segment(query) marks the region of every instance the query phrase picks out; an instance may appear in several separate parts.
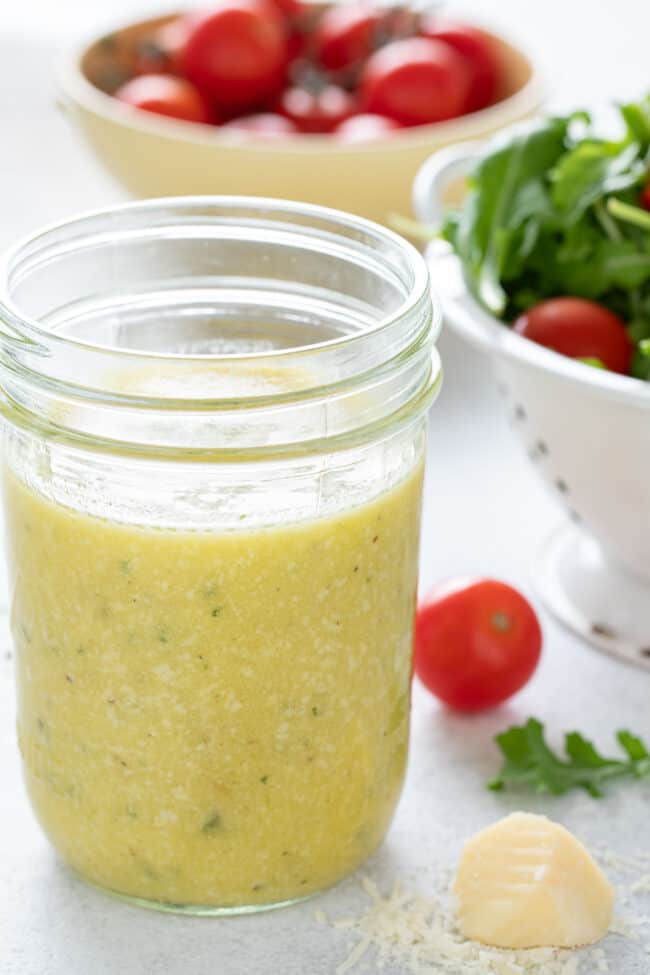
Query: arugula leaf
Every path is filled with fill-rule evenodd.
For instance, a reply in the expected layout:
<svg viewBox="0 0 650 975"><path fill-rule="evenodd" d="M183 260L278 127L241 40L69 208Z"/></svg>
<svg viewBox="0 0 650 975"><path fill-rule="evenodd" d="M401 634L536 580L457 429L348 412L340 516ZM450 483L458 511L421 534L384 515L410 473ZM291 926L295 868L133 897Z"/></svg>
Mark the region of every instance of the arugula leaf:
<svg viewBox="0 0 650 975"><path fill-rule="evenodd" d="M632 241L626 240L619 242L601 239L593 243L589 254L571 253L559 252L556 273L564 293L587 298L599 298L615 288L634 289L650 280L650 249L639 249Z"/></svg>
<svg viewBox="0 0 650 975"><path fill-rule="evenodd" d="M526 785L540 793L561 795L573 789L583 788L594 798L602 798L604 785L611 780L619 778L639 778L650 776L650 753L642 740L627 731L618 731L617 739L627 759L608 758L601 755L592 743L576 731L565 735L565 757L561 757L551 750L545 740L544 727L537 719L530 718L525 725L512 727L495 738L505 759L499 776L488 784L490 789L499 790L515 785Z"/></svg>
<svg viewBox="0 0 650 975"><path fill-rule="evenodd" d="M618 219L626 222L645 230L650 231L650 213L640 207L629 204L615 198L610 198L607 203L607 212Z"/></svg>
<svg viewBox="0 0 650 975"><path fill-rule="evenodd" d="M631 374L637 378L648 381L650 381L650 350L643 342L634 352L631 365Z"/></svg>
<svg viewBox="0 0 650 975"><path fill-rule="evenodd" d="M551 118L518 130L503 141L491 145L479 161L470 177L470 185L477 191L470 194L457 222L453 227L453 244L463 260L479 299L494 313L501 314L507 305L507 296L500 282L501 273L507 265L507 259L524 235L526 222L549 217L550 203L544 187L545 176L562 152L569 119ZM537 180L537 193L532 196L529 185Z"/></svg>
<svg viewBox="0 0 650 975"><path fill-rule="evenodd" d="M566 225L574 223L582 217L588 208L604 196L624 190L637 185L643 180L645 173L644 162L639 158L640 146L635 143L630 144L592 141L585 141L562 156L550 174L552 202Z"/></svg>
<svg viewBox="0 0 650 975"><path fill-rule="evenodd" d="M633 735L629 732L621 730L617 734L617 740L632 761L640 761L650 760L650 754L642 740L638 737Z"/></svg>
<svg viewBox="0 0 650 975"><path fill-rule="evenodd" d="M620 106L620 112L626 127L628 140L632 142L638 142L642 148L643 152L647 152L650 147L650 93L645 99L638 103L627 104Z"/></svg>
<svg viewBox="0 0 650 975"><path fill-rule="evenodd" d="M579 357L579 361L587 365L600 369L605 369L607 368L600 358L592 356L587 357Z"/></svg>

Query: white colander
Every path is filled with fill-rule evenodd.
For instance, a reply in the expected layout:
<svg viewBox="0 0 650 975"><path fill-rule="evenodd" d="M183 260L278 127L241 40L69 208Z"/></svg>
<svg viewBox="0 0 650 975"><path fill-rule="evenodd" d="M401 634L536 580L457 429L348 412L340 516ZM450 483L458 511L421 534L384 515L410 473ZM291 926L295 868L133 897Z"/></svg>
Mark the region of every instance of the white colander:
<svg viewBox="0 0 650 975"><path fill-rule="evenodd" d="M535 563L535 583L546 604L559 619L598 648L650 669L650 383L600 370L561 356L518 335L481 307L469 291L459 260L445 242L435 241L427 251L434 287L442 302L445 323L467 341L485 351L492 359L504 406L538 476L542 478L568 517L562 527L546 542ZM476 154L477 146L467 144L438 152L421 167L414 185L414 206L420 221L438 226L450 188L457 187Z"/></svg>

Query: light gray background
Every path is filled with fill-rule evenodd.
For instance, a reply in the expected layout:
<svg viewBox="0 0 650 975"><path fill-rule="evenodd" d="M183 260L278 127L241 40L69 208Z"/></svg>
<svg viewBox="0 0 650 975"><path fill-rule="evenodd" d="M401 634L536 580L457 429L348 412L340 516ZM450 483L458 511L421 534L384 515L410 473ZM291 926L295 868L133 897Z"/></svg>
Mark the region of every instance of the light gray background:
<svg viewBox="0 0 650 975"><path fill-rule="evenodd" d="M314 921L316 906L334 916L362 912L367 902L356 878L304 906L256 917L214 921L153 914L116 903L84 887L57 862L33 820L22 790L14 735L12 667L7 639L2 637L0 659L0 975L329 975L346 956L355 939ZM533 683L505 709L471 720L448 715L416 689L412 756L404 797L386 845L368 868L371 875L386 887L398 875L408 888L434 889L440 871L454 863L464 836L520 804L516 799L486 793L482 784L499 763L491 738L497 730L535 713L546 722L555 738L576 725L609 747L614 729L624 724L650 737L650 677L597 655L566 634L543 614L546 639L544 661ZM502 418L486 361L445 334L441 341L447 384L433 412L422 552L422 584L454 573L484 573L503 577L530 592L530 565L537 547L562 516L541 490ZM74 37L160 7L121 0L104 3L93 0L5 0L0 20L0 245L46 221L120 199L124 194L99 171L55 108L55 92L51 76L51 57ZM635 96L649 87L648 60L650 9L646 0L498 0L464 7L523 41L540 59L553 86L552 105L562 107ZM591 842L603 841L622 854L646 849L650 792L640 784L596 804L581 796L527 805L560 819ZM642 975L650 967L644 945L612 936L605 945L615 975ZM646 893L625 909L650 915L650 898ZM406 975L406 963L395 962L386 975Z"/></svg>

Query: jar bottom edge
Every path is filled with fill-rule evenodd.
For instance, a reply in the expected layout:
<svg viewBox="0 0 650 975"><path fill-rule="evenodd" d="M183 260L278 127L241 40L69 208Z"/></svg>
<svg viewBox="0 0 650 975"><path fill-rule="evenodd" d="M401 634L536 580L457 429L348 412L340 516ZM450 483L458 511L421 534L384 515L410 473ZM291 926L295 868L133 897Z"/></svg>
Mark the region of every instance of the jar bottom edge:
<svg viewBox="0 0 650 975"><path fill-rule="evenodd" d="M268 903L245 905L226 906L195 904L188 904L159 901L128 894L103 886L93 881L68 864L64 864L66 869L86 886L91 888L103 895L129 905L153 911L189 916L222 917L262 913L292 906L316 898L326 891L337 885L340 881L318 890L294 898Z"/></svg>

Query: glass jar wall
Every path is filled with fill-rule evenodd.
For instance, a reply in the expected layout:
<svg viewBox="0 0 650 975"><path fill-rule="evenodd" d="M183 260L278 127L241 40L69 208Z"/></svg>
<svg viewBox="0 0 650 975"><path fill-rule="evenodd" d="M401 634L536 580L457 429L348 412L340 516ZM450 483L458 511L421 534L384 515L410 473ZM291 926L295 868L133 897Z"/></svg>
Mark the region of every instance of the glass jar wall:
<svg viewBox="0 0 650 975"><path fill-rule="evenodd" d="M333 884L358 866L382 840L400 794L407 754L412 642L426 411L441 377L433 343L436 327L423 260L410 246L381 227L332 211L275 201L217 198L146 202L86 216L48 230L13 249L3 264L0 344L4 423L4 480L13 635L18 661L18 734L28 792L42 827L65 860L88 880L115 893L164 908L208 912L253 910L299 899Z"/></svg>

